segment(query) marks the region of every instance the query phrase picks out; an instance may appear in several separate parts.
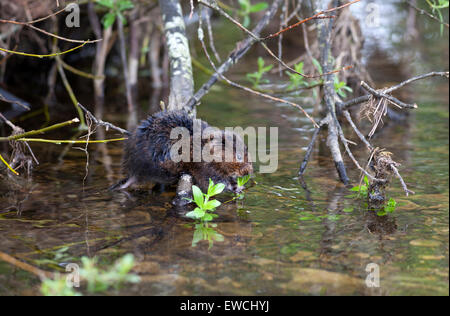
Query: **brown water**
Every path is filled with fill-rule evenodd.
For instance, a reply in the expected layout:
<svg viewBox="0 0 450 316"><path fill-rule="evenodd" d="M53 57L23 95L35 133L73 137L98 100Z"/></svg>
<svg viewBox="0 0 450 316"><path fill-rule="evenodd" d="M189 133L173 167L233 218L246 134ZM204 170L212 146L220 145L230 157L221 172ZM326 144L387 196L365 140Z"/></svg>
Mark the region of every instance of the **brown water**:
<svg viewBox="0 0 450 316"><path fill-rule="evenodd" d="M406 91L410 101L415 100L420 106L405 124L390 124L375 138L374 143L387 148L402 165L400 171L416 196L405 197L398 181L394 180L388 194L398 202L397 211L385 217L370 216L351 196L349 190L339 183L322 134L306 173L307 192L301 187L296 175L314 126L295 109L273 103L224 86L217 86L204 100L198 115L215 126L279 126L279 168L274 174L256 174L257 184L246 191L245 200L223 204L219 209L216 230L225 240L214 242L211 248L206 240L192 247L194 225L169 204L175 193L151 194L144 190L130 192L130 197L122 193L109 193L105 189L120 178L121 144L108 144L106 154L93 144L89 148L90 156L89 173L84 184L86 156L82 151L54 145L32 145L41 162L29 181L18 178L0 178L0 251L49 271L59 270L57 264L64 262L79 262L81 256L98 256L101 263L110 263L126 253L134 253L137 263L135 270L142 278L142 282L107 294L170 295L395 295L448 295L449 233L449 196L448 91L447 80L433 79ZM448 32L441 38L434 33L427 46L420 42L414 43L420 54L412 60L413 67L398 69L419 73L437 69L448 69L448 39ZM40 281L33 275L0 261L0 295L38 294ZM372 289L365 287L366 267L371 262L380 266L381 288ZM350 177L356 185L359 178L350 161L346 161ZM367 156L361 145L354 152L362 163ZM397 81L380 75L379 87ZM378 66L392 67L386 61L371 70L378 74L383 73ZM66 247L63 258L54 261L56 252ZM124 123L124 119L110 115L108 119ZM397 58L406 58L399 47ZM250 57L247 62L251 67L255 59ZM350 213L343 212L350 207L356 208ZM196 82L202 82L204 76L199 76Z"/></svg>

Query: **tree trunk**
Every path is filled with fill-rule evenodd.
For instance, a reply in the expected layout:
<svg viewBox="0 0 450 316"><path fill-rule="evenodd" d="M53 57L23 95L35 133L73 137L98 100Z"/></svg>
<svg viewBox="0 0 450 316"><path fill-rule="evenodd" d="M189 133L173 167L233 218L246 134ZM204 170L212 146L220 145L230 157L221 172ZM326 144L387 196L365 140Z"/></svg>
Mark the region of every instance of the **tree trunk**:
<svg viewBox="0 0 450 316"><path fill-rule="evenodd" d="M167 48L170 62L170 90L169 101L167 107L170 111L183 109L193 114L193 107L187 105L194 92L194 84L191 58L188 41L185 30L185 25L181 7L179 0L159 0L159 4L161 9Z"/></svg>

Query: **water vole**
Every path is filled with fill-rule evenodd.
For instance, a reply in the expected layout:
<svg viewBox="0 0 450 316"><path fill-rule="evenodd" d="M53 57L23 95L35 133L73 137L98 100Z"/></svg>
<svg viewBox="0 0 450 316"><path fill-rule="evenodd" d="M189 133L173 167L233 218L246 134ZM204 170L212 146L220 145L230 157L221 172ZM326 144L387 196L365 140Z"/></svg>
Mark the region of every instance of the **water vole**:
<svg viewBox="0 0 450 316"><path fill-rule="evenodd" d="M128 177L116 186L123 189L135 183L144 183L148 182L162 184L175 184L184 173L191 175L195 183L205 192L211 179L216 183L223 183L228 191L239 192L243 189L237 186L237 178L254 173L248 154L247 148L239 135L229 131L216 130L205 138L200 136L201 149L210 153L214 160L195 162L195 150L194 123L202 133L202 135L210 131L210 127L206 122L192 119L183 111L164 112L154 114L143 121L140 125L130 136L125 145L123 160L123 171ZM183 128L188 135L189 151L186 156L188 161L174 161L171 151L173 147L180 139L171 139L171 132L176 128ZM226 151L225 145L232 143L232 151Z"/></svg>

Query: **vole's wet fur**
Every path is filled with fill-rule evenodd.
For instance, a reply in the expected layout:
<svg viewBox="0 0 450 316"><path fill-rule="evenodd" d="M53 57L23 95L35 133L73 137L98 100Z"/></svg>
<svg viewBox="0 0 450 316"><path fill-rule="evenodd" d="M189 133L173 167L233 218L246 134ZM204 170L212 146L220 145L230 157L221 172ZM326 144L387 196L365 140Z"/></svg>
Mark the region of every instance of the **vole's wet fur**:
<svg viewBox="0 0 450 316"><path fill-rule="evenodd" d="M253 173L253 168L249 158L247 148L239 135L231 132L218 130L215 135L221 137L212 137L201 140L202 149L206 146L210 146L212 154L222 156L222 162L217 161L207 162L193 162L193 143L194 121L183 111L177 111L169 112L163 111L149 117L132 133L126 143L123 161L123 169L127 176L118 186L125 188L135 183L144 183L175 184L183 174L190 174L196 184L206 193L210 179L215 183L224 183L227 191L238 192L243 188L238 188L237 178ZM180 139L170 139L171 130L177 127L184 127L190 132L190 162L172 162L170 153L172 145ZM225 162L225 139L233 140L233 162ZM202 132L210 126L205 122L199 120ZM238 154L236 148L244 148L244 157Z"/></svg>

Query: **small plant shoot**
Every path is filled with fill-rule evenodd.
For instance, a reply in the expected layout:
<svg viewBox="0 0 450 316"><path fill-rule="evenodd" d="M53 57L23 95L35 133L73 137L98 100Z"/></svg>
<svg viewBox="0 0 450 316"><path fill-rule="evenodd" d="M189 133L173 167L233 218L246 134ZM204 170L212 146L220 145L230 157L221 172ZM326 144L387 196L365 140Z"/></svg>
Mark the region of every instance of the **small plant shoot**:
<svg viewBox="0 0 450 316"><path fill-rule="evenodd" d="M206 194L204 194L198 186L193 185L192 188L193 200L188 199L189 201L194 202L197 206L194 210L186 214L186 216L195 219L207 222L212 220L219 215L213 213L216 209L222 203L217 200L210 200L210 198L223 192L225 185L221 183L216 184L215 185L211 179L209 181L209 186Z"/></svg>
<svg viewBox="0 0 450 316"><path fill-rule="evenodd" d="M288 91L292 90L297 89L303 86L308 86L308 82L303 79L305 78L295 73L292 73L288 71L285 72L288 76L290 80L290 84L287 89ZM294 66L295 71L299 73L303 73L304 62L300 62Z"/></svg>
<svg viewBox="0 0 450 316"><path fill-rule="evenodd" d="M113 25L117 18L121 19L124 25L127 23L125 18L123 14L124 11L134 8L133 2L129 0L97 0L96 3L100 5L109 9L109 12L105 14L102 20L103 25L105 29L109 28Z"/></svg>
<svg viewBox="0 0 450 316"><path fill-rule="evenodd" d="M264 75L270 71L273 67L273 65L265 66L265 62L263 58L259 56L258 61L258 71L253 73L250 73L246 75L248 80L252 83L255 89L259 89L261 84L265 83L269 83L270 82L266 79L262 79Z"/></svg>
<svg viewBox="0 0 450 316"><path fill-rule="evenodd" d="M98 267L98 258L81 257L82 266L79 271L80 278L86 283L86 289L89 294L93 294L106 292L111 288L118 289L125 283L136 283L140 282L139 276L129 273L135 264L135 260L133 254L128 254L117 260L111 267L104 269ZM48 278L44 280L41 286L41 293L45 296L82 296L82 294L78 292L72 287L66 284L66 275L57 274L53 279Z"/></svg>
<svg viewBox="0 0 450 316"><path fill-rule="evenodd" d="M243 19L242 25L247 28L250 26L251 22L250 14L259 12L267 9L268 7L268 3L264 2L257 3L252 5L250 0L239 0L240 9L238 13Z"/></svg>

